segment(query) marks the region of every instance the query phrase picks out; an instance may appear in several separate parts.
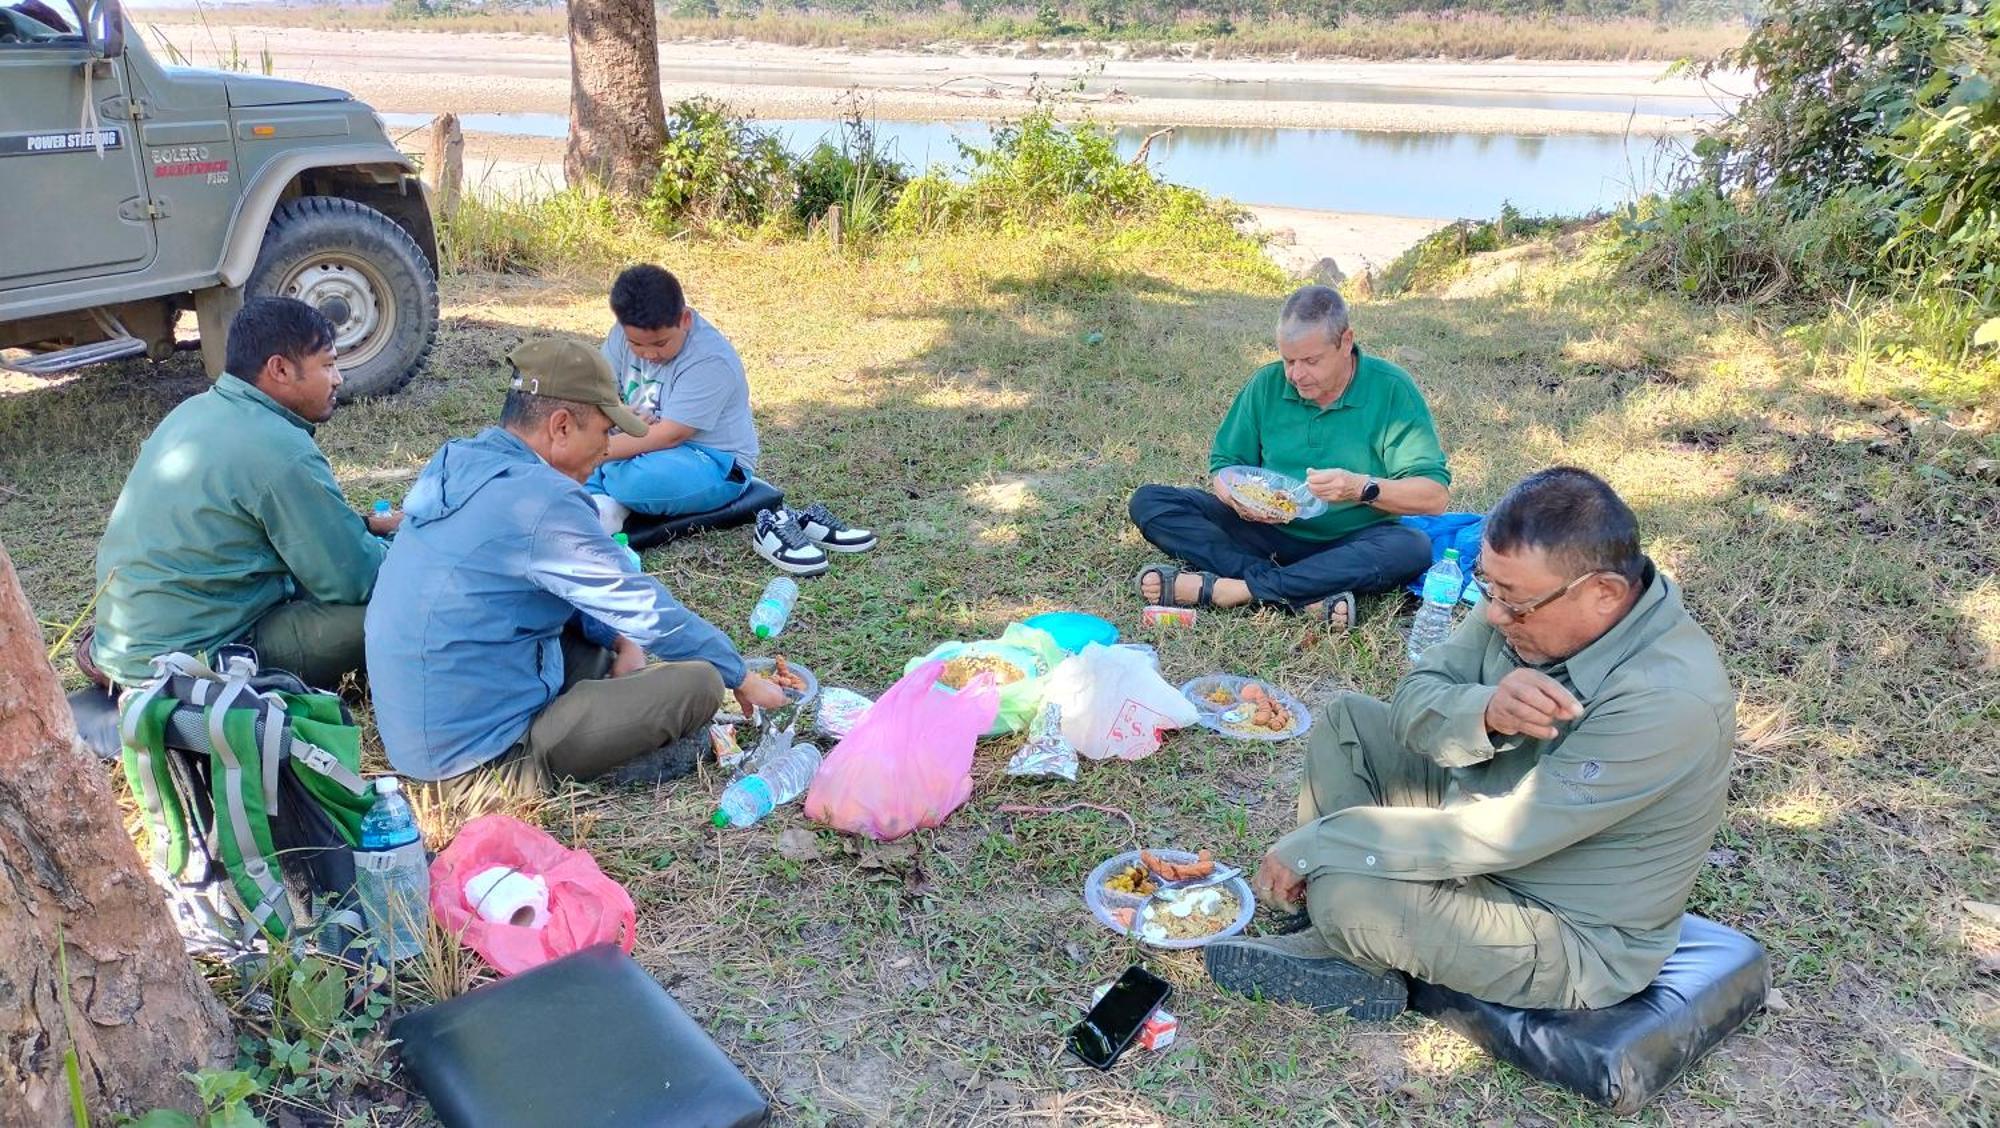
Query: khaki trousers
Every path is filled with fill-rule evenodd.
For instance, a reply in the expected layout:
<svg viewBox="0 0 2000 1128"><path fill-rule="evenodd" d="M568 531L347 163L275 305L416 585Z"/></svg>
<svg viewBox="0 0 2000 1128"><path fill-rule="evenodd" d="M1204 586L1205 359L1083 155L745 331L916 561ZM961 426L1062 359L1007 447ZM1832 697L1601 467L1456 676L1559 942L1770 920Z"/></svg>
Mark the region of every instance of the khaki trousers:
<svg viewBox="0 0 2000 1128"><path fill-rule="evenodd" d="M367 607L362 604L334 604L302 599L279 604L255 621L244 640L256 650L260 668L287 670L315 688L338 690L347 675L361 676L365 668L363 624Z"/></svg>
<svg viewBox="0 0 2000 1128"><path fill-rule="evenodd" d="M1307 898L1310 919L1328 944L1350 961L1377 969L1388 968L1504 1006L1571 1009L1583 1005L1573 989L1562 942L1562 925L1554 912L1485 875L1440 882L1403 881L1357 874L1327 872L1310 879ZM1350 692L1323 707L1311 736L1305 783L1298 808L1301 824L1342 809L1360 806L1442 807L1449 776L1446 770L1401 746L1392 735L1386 703Z"/></svg>
<svg viewBox="0 0 2000 1128"><path fill-rule="evenodd" d="M722 701L724 687L718 672L706 662L675 662L652 665L622 677L608 677L615 654L590 642L574 631L566 631L562 640L565 664L564 690L534 719L518 751L549 776L588 780L614 770L630 760L681 739L712 720Z"/></svg>

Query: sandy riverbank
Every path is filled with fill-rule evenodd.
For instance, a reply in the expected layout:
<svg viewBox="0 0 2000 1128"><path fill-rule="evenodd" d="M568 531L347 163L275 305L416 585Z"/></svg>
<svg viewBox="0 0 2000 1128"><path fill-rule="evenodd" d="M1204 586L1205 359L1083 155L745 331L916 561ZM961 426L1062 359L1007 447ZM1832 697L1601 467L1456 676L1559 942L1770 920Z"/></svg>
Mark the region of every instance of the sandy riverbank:
<svg viewBox="0 0 2000 1128"><path fill-rule="evenodd" d="M1692 114L1714 104L1701 82L1665 76L1661 64L1125 60L1103 62L995 56L966 50L929 52L857 51L738 42L676 43L661 46L663 90L669 101L702 93L767 118L827 117L837 112L834 100L849 87L862 91L868 111L884 119L977 120L1017 115L1031 107L1029 83L1061 84L1088 75L1105 91L1073 102L1075 111L1112 124L1338 128L1381 131L1535 134L1620 133L1655 135L1687 128L1685 116L1513 105L1443 105L1409 99L1426 90L1529 103L1568 96L1674 99ZM163 37L200 66L234 50L253 60L268 49L276 76L341 86L386 112L566 112L569 96L567 44L562 39L521 35L285 29L244 26L214 31L194 25L163 23L146 28L149 44ZM1287 86L1299 83L1343 83L1369 88L1368 101L1288 100ZM1161 83L1257 84L1255 98L1158 96ZM1145 96L1115 91L1120 82L1145 84Z"/></svg>

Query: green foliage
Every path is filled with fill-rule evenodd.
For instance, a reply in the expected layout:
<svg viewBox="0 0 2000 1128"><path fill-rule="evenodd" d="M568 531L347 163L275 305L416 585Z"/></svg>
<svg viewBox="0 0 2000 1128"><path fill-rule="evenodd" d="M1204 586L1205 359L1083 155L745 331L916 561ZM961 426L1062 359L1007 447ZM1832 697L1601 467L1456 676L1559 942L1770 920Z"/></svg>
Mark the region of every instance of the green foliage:
<svg viewBox="0 0 2000 1128"><path fill-rule="evenodd" d="M498 194L466 192L454 213L441 218L439 233L441 258L447 270L534 274L605 267L632 256L626 253L636 225L626 209L598 189L588 186L544 193Z"/></svg>
<svg viewBox="0 0 2000 1128"><path fill-rule="evenodd" d="M882 151L871 121L862 115L858 104L844 117L840 145L823 142L798 163L795 173L797 191L792 210L801 221L810 222L823 217L831 206L838 205L843 209L843 226L851 233L872 234L883 229L897 200L910 178L906 167Z"/></svg>
<svg viewBox="0 0 2000 1128"><path fill-rule="evenodd" d="M388 997L379 991L368 992L354 1011L348 1011L349 977L355 970L345 964L314 955L280 952L246 975L238 987L244 997L267 997L272 1001L266 1018L245 1017L238 1038L237 1070L275 1098L324 1106L355 1101L366 1102L389 1090L391 1066L386 1052L384 1022L390 1005Z"/></svg>
<svg viewBox="0 0 2000 1128"><path fill-rule="evenodd" d="M923 230L963 222L1008 227L1054 222L1098 222L1147 214L1163 204L1170 190L1146 166L1130 164L1118 155L1112 135L1091 123L1067 125L1057 120L1052 107L1043 104L1016 122L996 129L990 147L960 146L971 171L966 183L956 185L934 172L909 186L891 216L891 225L904 230Z"/></svg>
<svg viewBox="0 0 2000 1128"><path fill-rule="evenodd" d="M1378 291L1388 297L1433 286L1454 275L1470 255L1493 251L1541 237L1588 220L1547 216L1528 216L1504 201L1498 217L1492 221L1462 220L1434 232L1403 253L1382 272L1375 284Z"/></svg>
<svg viewBox="0 0 2000 1128"><path fill-rule="evenodd" d="M1885 198L1894 204L1898 231L1885 247L1886 261L1906 285L1956 290L1984 311L2000 307L2000 6L1987 6L1982 13L1940 17L1936 22L1949 30L1931 43L1932 73L1913 94L1913 109L1875 149L1890 163Z"/></svg>
<svg viewBox="0 0 2000 1128"><path fill-rule="evenodd" d="M741 224L756 225L786 209L795 189L792 163L775 134L752 126L750 117L733 114L724 104L705 96L678 102L668 109L661 167L652 192L642 203L642 213L650 225L663 233L687 225Z"/></svg>
<svg viewBox="0 0 2000 1128"><path fill-rule="evenodd" d="M1742 46L1715 64L1753 69L1758 90L1729 121L1701 136L1694 149L1699 181L1670 199L1642 202L1622 222L1623 247L1637 276L1705 300L1803 303L1858 296L1925 304L1924 322L1949 309L1955 356L1964 354L1973 328L2000 306L2000 15L2000 7L1947 0L1774 0L1768 16Z"/></svg>
<svg viewBox="0 0 2000 1128"><path fill-rule="evenodd" d="M250 1110L249 1101L263 1089L254 1076L241 1070L205 1070L182 1075L195 1084L203 1110L198 1116L176 1110L155 1109L128 1123L125 1128L265 1128L265 1121Z"/></svg>
<svg viewBox="0 0 2000 1128"><path fill-rule="evenodd" d="M1739 195L1727 198L1708 187L1697 187L1667 198L1651 197L1629 207L1619 216L1617 230L1632 274L1645 283L1704 301L1764 304L1837 299L1867 285L1875 270L1874 260L1891 220L1873 204L1873 194L1857 190L1827 199L1815 211L1794 218L1783 195Z"/></svg>

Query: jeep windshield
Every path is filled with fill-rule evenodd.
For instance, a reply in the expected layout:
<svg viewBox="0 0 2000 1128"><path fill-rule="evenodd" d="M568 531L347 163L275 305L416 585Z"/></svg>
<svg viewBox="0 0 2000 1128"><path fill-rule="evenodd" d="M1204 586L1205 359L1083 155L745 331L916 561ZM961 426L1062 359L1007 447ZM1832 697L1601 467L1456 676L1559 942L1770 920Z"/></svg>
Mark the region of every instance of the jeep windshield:
<svg viewBox="0 0 2000 1128"><path fill-rule="evenodd" d="M0 0L0 43L46 43L50 42L73 43L81 39L74 17L59 11L43 0Z"/></svg>

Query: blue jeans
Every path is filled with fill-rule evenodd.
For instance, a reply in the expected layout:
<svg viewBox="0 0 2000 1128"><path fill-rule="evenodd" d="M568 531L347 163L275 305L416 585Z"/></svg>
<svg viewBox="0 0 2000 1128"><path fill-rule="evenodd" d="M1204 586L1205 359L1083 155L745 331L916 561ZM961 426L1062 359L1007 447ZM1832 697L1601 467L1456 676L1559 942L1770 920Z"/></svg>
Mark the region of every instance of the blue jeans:
<svg viewBox="0 0 2000 1128"><path fill-rule="evenodd" d="M661 517L681 516L704 513L721 508L741 495L748 485L749 474L738 468L734 456L692 442L602 464L585 484L592 494L607 494L636 513Z"/></svg>

